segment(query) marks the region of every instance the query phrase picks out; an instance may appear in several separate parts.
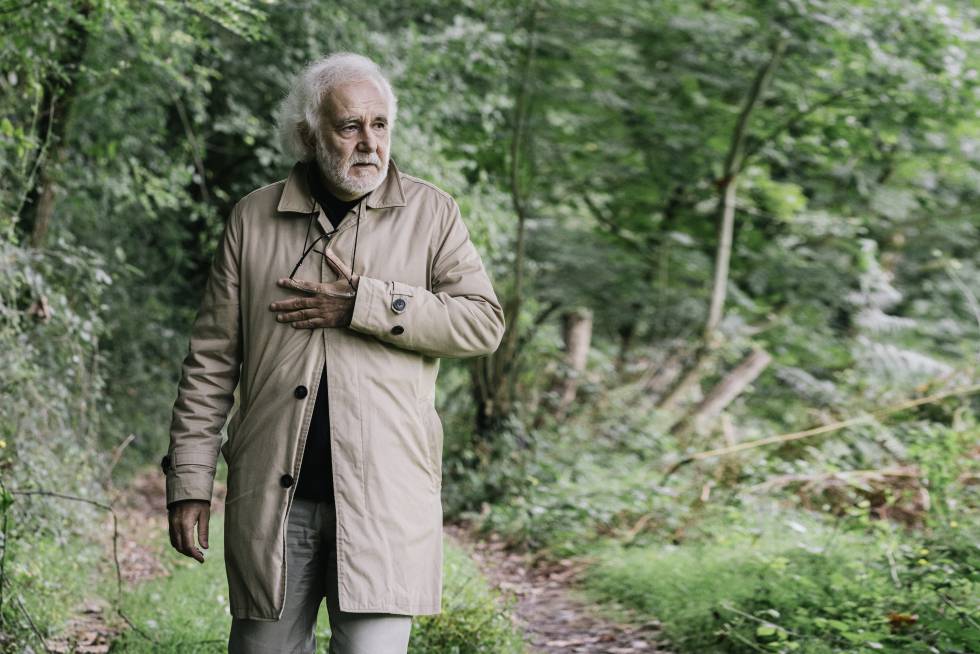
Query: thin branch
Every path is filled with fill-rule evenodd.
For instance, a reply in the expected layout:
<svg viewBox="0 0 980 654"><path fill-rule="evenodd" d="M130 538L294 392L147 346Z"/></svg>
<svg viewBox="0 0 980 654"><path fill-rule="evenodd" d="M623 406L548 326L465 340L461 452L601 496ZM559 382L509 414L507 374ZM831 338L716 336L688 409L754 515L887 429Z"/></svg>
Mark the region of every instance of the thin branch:
<svg viewBox="0 0 980 654"><path fill-rule="evenodd" d="M113 522L113 559L116 575L116 596L113 603L115 612L139 635L152 642L157 642L157 640L140 628L122 611L122 576L118 553L118 541L119 537L118 526L118 517L112 506L91 499L45 490L24 491L12 490L10 494L23 495L36 495L61 498L90 504L107 511L111 514Z"/></svg>
<svg viewBox="0 0 980 654"><path fill-rule="evenodd" d="M613 220L605 215L588 193L582 189L579 194L583 201L594 217L599 223L607 227L607 232L636 253L647 263L652 266L656 266L659 261L655 258L647 245L639 240L625 235L618 224Z"/></svg>
<svg viewBox="0 0 980 654"><path fill-rule="evenodd" d="M171 90L170 94L178 113L187 138L190 143L194 162L198 172L199 182L199 186L202 196L202 200L206 203L210 203L210 194L207 187L206 178L205 167L199 151L200 145L186 112L185 106L179 94Z"/></svg>
<svg viewBox="0 0 980 654"><path fill-rule="evenodd" d="M54 121L49 119L44 140L38 150L31 172L26 181L14 215L19 217L32 187L37 173L50 145ZM52 93L48 111L49 116L53 115L57 95Z"/></svg>
<svg viewBox="0 0 980 654"><path fill-rule="evenodd" d="M662 486L669 476L684 465L696 461L775 443L783 443L835 431L917 406L934 403L947 397L971 395L980 392L980 383L952 389L921 398L905 400L882 409L870 412L865 415L831 423L810 429L762 438L752 441L745 441L732 446L705 451L688 456L677 462L668 469L661 482Z"/></svg>
<svg viewBox="0 0 980 654"><path fill-rule="evenodd" d="M726 601L718 603L721 607L731 611L751 620L755 621L767 626L775 626L798 638L802 636L800 633L796 632L771 621L762 619L742 611L736 608Z"/></svg>
<svg viewBox="0 0 980 654"><path fill-rule="evenodd" d="M6 503L7 490L2 478L0 476L0 500L3 504L3 521L2 526L3 544L3 550L0 554L0 621L2 621L3 612L2 611L4 599L3 589L3 585L5 578L5 571L6 557L9 541L9 531L8 518L9 504Z"/></svg>
<svg viewBox="0 0 980 654"><path fill-rule="evenodd" d="M865 87L847 87L835 91L821 100L809 105L804 109L795 112L782 122L776 125L763 136L751 147L747 147L739 167L739 172L744 169L750 159L756 155L764 146L771 142L778 136L785 131L801 122L818 109L830 105L842 97L865 90Z"/></svg>
<svg viewBox="0 0 980 654"><path fill-rule="evenodd" d="M970 623L974 629L980 630L980 625L969 616L969 611L959 606L952 602L945 593L940 592L939 595L942 600L949 606L955 610L957 614L962 616L964 620Z"/></svg>
<svg viewBox="0 0 980 654"><path fill-rule="evenodd" d="M558 300L554 300L538 313L532 322L531 327L524 332L517 340L515 348L515 359L533 337L538 327L555 311L565 304Z"/></svg>
<svg viewBox="0 0 980 654"><path fill-rule="evenodd" d="M971 289L963 282L950 265L946 265L944 268L947 274L954 283L958 289L963 295L977 322L980 329L980 303ZM977 356L980 357L980 352Z"/></svg>
<svg viewBox="0 0 980 654"><path fill-rule="evenodd" d="M117 515L111 506L91 499L45 490L25 491L13 490L10 494L27 496L34 495L57 497L79 502L87 503L107 511L111 514L113 522L113 557L116 571L117 591L117 595L121 597L122 589L122 578L118 555L118 522Z"/></svg>
<svg viewBox="0 0 980 654"><path fill-rule="evenodd" d="M49 654L53 654L47 645L46 641L29 613L23 603L21 596L18 594L15 599L25 617L26 617L31 629L40 642L45 651Z"/></svg>

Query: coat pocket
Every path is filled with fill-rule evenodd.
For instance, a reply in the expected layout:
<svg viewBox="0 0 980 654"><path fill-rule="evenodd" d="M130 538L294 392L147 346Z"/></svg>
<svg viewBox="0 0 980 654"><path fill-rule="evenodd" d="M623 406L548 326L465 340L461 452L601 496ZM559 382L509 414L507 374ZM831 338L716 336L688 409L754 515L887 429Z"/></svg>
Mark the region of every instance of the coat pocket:
<svg viewBox="0 0 980 654"><path fill-rule="evenodd" d="M226 432L227 437L221 446L220 450L227 464L231 464L236 450L236 446L240 443L240 438L238 435L241 429L241 424L244 417L241 408L238 408L230 420L227 427Z"/></svg>
<svg viewBox="0 0 980 654"><path fill-rule="evenodd" d="M443 427L441 419L431 400L424 400L419 406L422 416L422 422L426 430L425 438L429 472L433 483L433 488L437 491L441 489L442 479L443 434Z"/></svg>

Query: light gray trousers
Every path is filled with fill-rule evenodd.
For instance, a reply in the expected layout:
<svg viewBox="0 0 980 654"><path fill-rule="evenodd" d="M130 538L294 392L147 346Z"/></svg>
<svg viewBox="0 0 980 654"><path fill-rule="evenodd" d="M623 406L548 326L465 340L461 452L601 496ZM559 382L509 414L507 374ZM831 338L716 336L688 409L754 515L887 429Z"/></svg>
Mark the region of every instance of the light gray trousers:
<svg viewBox="0 0 980 654"><path fill-rule="evenodd" d="M318 502L294 496L287 528L287 572L285 605L281 619L277 621L262 621L233 618L228 645L229 654L314 654L316 650L315 626L322 598L326 597L331 634L328 654L406 654L412 623L412 616L381 613L353 613L340 611L338 599L335 538L336 532L334 505L329 501Z"/></svg>

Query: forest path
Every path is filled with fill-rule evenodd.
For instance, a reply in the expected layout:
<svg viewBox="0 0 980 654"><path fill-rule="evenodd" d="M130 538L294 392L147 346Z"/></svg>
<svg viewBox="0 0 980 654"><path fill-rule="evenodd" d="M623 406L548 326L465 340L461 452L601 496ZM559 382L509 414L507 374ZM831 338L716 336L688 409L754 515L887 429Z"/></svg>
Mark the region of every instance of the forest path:
<svg viewBox="0 0 980 654"><path fill-rule="evenodd" d="M534 566L531 554L507 551L503 542L492 536L488 540L476 534L464 524L445 524L445 533L469 553L491 585L503 595L515 598L512 617L516 627L523 632L530 652L537 654L670 654L660 642L660 624L656 621L620 622L596 615L575 587L583 564L569 560ZM115 489L110 498L118 520L118 558L124 588L130 589L141 583L167 574L167 569L161 562L170 552L147 545L147 534L165 533L168 527L163 502L165 495L164 477L153 469L133 477L126 486ZM47 651L59 654L102 654L108 652L111 644L127 627L108 602L87 598L80 602L76 615L57 636L46 639ZM223 512L225 487L216 481L213 511ZM112 517L105 518L106 551L112 559Z"/></svg>
<svg viewBox="0 0 980 654"><path fill-rule="evenodd" d="M168 573L161 561L166 552L147 547L147 534L166 533L168 529L166 510L164 506L165 488L163 475L152 469L137 475L124 486L115 488L110 492L109 499L118 521L117 528L118 565L124 589L130 589L141 583ZM101 654L109 651L112 641L129 627L116 613L111 603L103 598L91 597L82 599L75 615L57 635L45 640L48 652L59 654ZM107 513L103 522L105 550L109 560L110 576L116 575L112 558L113 523L112 515Z"/></svg>
<svg viewBox="0 0 980 654"><path fill-rule="evenodd" d="M658 621L619 622L597 615L575 586L584 564L568 560L534 566L531 554L508 552L502 541L492 536L488 539L476 534L465 524L447 524L444 529L454 540L467 549L491 585L504 595L515 597L513 617L518 628L524 632L529 651L538 654L669 654L667 646L659 642L661 625Z"/></svg>

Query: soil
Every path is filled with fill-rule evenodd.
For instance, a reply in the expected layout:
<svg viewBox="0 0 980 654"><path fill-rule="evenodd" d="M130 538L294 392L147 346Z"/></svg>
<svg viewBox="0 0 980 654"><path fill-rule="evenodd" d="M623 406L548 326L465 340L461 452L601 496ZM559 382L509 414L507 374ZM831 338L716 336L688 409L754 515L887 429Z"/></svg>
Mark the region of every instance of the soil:
<svg viewBox="0 0 980 654"><path fill-rule="evenodd" d="M152 533L166 533L168 529L165 501L165 479L161 472L151 471L133 477L125 488L115 488L109 497L117 519L117 548L119 569L124 589L154 578L167 575L169 570L161 563L167 552L149 547L140 540L148 540L144 535ZM117 614L110 602L100 598L88 598L78 607L75 615L63 628L60 634L45 641L48 651L55 654L103 654L108 652L113 640L128 627L125 620ZM112 560L113 516L107 512L104 523L107 557ZM223 484L215 482L212 511L216 513L223 510L225 489Z"/></svg>
<svg viewBox="0 0 980 654"><path fill-rule="evenodd" d="M552 562L536 562L530 553L509 550L506 543L492 533L489 537L476 534L469 524L446 524L445 530L452 538L468 550L491 585L506 597L514 597L513 618L517 627L524 632L528 650L534 654L669 654L669 649L662 642L660 621L634 618L623 622L599 615L576 587L586 564L568 559ZM628 616L629 612L622 609L618 612Z"/></svg>
<svg viewBox="0 0 980 654"><path fill-rule="evenodd" d="M535 562L532 554L509 550L496 535L480 536L466 523L445 525L445 532L469 552L490 584L504 596L514 598L512 617L516 627L524 633L529 652L535 654L669 654L669 650L659 642L661 624L656 621L628 620L622 621L600 616L575 587L585 564L575 561ZM168 552L146 546L137 535L167 531L164 476L150 472L135 477L125 489L116 489L111 498L118 521L118 560L124 588L167 574L167 569L161 562ZM87 599L79 606L76 615L65 627L60 635L46 640L48 651L58 654L103 654L108 652L113 640L128 627L106 600ZM216 481L212 506L215 513L223 511L225 487ZM111 515L106 515L107 551L111 558L113 525Z"/></svg>

